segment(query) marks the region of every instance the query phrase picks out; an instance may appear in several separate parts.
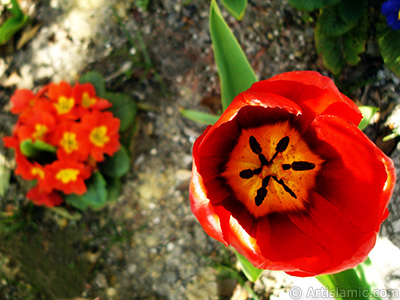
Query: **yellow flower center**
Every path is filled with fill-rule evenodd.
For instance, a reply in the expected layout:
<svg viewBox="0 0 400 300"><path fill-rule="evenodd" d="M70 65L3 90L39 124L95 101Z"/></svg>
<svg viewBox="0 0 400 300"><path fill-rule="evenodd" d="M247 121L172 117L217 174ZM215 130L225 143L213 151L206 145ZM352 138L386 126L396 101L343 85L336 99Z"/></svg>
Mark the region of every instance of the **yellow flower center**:
<svg viewBox="0 0 400 300"><path fill-rule="evenodd" d="M65 132L60 142L60 144L67 153L70 153L78 149L79 145L76 139L76 134L72 132Z"/></svg>
<svg viewBox="0 0 400 300"><path fill-rule="evenodd" d="M105 126L100 126L93 129L90 134L90 141L95 145L99 147L103 147L110 139L106 134L107 134L107 127Z"/></svg>
<svg viewBox="0 0 400 300"><path fill-rule="evenodd" d="M88 108L97 102L96 99L97 98L91 98L88 93L85 92L82 97L82 105L83 107Z"/></svg>
<svg viewBox="0 0 400 300"><path fill-rule="evenodd" d="M71 181L76 181L79 173L79 170L70 168L66 169L63 169L59 171L56 175L56 179L60 180L63 184L66 184L70 182Z"/></svg>
<svg viewBox="0 0 400 300"><path fill-rule="evenodd" d="M73 107L75 103L75 102L74 98L68 98L64 96L62 96L58 98L58 102L54 104L54 106L59 114L64 114L70 112L70 111Z"/></svg>
<svg viewBox="0 0 400 300"><path fill-rule="evenodd" d="M36 124L35 127L35 131L32 136L35 139L42 139L48 130L48 127L42 124Z"/></svg>
<svg viewBox="0 0 400 300"><path fill-rule="evenodd" d="M41 168L37 167L33 167L31 170L31 174L35 176L38 175L39 178L42 179L43 179L45 174L43 170Z"/></svg>
<svg viewBox="0 0 400 300"><path fill-rule="evenodd" d="M304 210L308 197L308 193L315 183L315 179L323 161L319 156L312 152L296 130L291 127L288 122L271 125L266 125L255 128L243 129L233 150L222 174L237 197L256 218L273 212L296 211Z"/></svg>
<svg viewBox="0 0 400 300"><path fill-rule="evenodd" d="M399 9L398 16L398 20L400 20L400 11Z"/></svg>

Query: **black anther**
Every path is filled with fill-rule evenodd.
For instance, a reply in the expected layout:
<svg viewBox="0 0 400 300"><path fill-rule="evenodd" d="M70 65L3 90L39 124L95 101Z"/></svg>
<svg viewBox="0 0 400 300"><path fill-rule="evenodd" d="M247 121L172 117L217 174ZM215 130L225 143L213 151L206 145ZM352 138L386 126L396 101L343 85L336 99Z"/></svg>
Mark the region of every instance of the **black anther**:
<svg viewBox="0 0 400 300"><path fill-rule="evenodd" d="M289 164L282 164L282 169L285 170L289 170L291 167L291 165Z"/></svg>
<svg viewBox="0 0 400 300"><path fill-rule="evenodd" d="M295 193L290 189L290 187L285 184L282 178L278 180L276 176L272 176L273 179L284 188L284 190L290 194L293 198L297 199L297 197Z"/></svg>
<svg viewBox="0 0 400 300"><path fill-rule="evenodd" d="M257 154L257 155L261 154L262 150L260 145L254 136L250 136L249 141L250 147L253 153Z"/></svg>
<svg viewBox="0 0 400 300"><path fill-rule="evenodd" d="M315 164L313 163L308 162L304 161L296 161L291 164L291 168L296 171L300 171L311 170L315 168Z"/></svg>
<svg viewBox="0 0 400 300"><path fill-rule="evenodd" d="M266 166L270 163L263 154L259 154L258 156L262 166Z"/></svg>
<svg viewBox="0 0 400 300"><path fill-rule="evenodd" d="M239 174L240 177L244 179L249 179L254 175L254 171L250 169L246 169L242 171Z"/></svg>
<svg viewBox="0 0 400 300"><path fill-rule="evenodd" d="M267 195L267 189L263 187L262 187L257 190L257 194L255 198L255 204L258 206L260 206L264 200Z"/></svg>
<svg viewBox="0 0 400 300"><path fill-rule="evenodd" d="M271 176L272 175L269 175L263 179L262 182L262 187L266 188L268 186Z"/></svg>
<svg viewBox="0 0 400 300"><path fill-rule="evenodd" d="M284 152L287 148L289 144L289 137L287 136L283 138L278 142L278 143L275 150L280 153Z"/></svg>

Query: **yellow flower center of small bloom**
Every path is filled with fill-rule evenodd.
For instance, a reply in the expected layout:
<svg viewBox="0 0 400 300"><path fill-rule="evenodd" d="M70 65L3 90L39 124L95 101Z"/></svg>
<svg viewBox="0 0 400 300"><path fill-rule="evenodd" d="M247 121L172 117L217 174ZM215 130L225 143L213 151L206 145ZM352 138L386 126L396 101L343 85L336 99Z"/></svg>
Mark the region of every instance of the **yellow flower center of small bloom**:
<svg viewBox="0 0 400 300"><path fill-rule="evenodd" d="M35 139L42 139L48 130L48 127L42 124L36 124L35 127L35 131L32 136Z"/></svg>
<svg viewBox="0 0 400 300"><path fill-rule="evenodd" d="M68 98L64 96L60 96L58 99L58 102L55 103L54 106L59 114L65 114L69 112L73 107L75 103L75 102L74 98Z"/></svg>
<svg viewBox="0 0 400 300"><path fill-rule="evenodd" d="M76 181L79 174L79 170L70 168L66 169L63 169L59 171L56 175L56 179L60 180L63 184L66 184L70 182L71 181Z"/></svg>
<svg viewBox="0 0 400 300"><path fill-rule="evenodd" d="M291 211L303 211L308 200L308 194L315 184L315 179L323 161L320 157L311 151L309 147L296 130L290 126L288 122L271 125L266 125L255 128L243 129L233 150L222 174L240 202L242 202L255 217L263 216L269 213Z"/></svg>
<svg viewBox="0 0 400 300"><path fill-rule="evenodd" d="M110 139L106 134L107 134L107 127L105 126L100 126L93 129L90 134L90 141L95 145L99 147L103 147Z"/></svg>
<svg viewBox="0 0 400 300"><path fill-rule="evenodd" d="M42 179L43 179L45 174L43 170L38 167L33 167L31 170L31 174L35 176L38 175L39 178Z"/></svg>
<svg viewBox="0 0 400 300"><path fill-rule="evenodd" d="M91 98L89 94L85 92L82 97L82 105L83 107L88 108L97 102L96 99L97 98Z"/></svg>
<svg viewBox="0 0 400 300"><path fill-rule="evenodd" d="M65 132L60 142L60 144L63 148L68 154L78 149L79 145L79 144L76 139L76 134L72 132Z"/></svg>
<svg viewBox="0 0 400 300"><path fill-rule="evenodd" d="M399 9L398 16L398 20L400 20L400 11Z"/></svg>

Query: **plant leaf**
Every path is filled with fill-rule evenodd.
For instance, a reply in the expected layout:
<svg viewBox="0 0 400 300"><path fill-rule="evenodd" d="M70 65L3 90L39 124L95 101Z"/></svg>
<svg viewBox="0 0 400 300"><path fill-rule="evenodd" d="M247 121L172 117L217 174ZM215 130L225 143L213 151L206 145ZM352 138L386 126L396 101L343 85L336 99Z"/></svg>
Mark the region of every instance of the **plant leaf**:
<svg viewBox="0 0 400 300"><path fill-rule="evenodd" d="M312 11L317 9L321 9L338 3L341 1L339 0L289 0L289 3L294 7L299 10Z"/></svg>
<svg viewBox="0 0 400 300"><path fill-rule="evenodd" d="M86 181L87 187L87 191L84 195L69 194L64 197L65 201L71 205L79 209L84 210L88 208L97 209L95 210L102 208L105 204L107 200L107 196L106 183L103 177L100 172L94 172L87 182Z"/></svg>
<svg viewBox="0 0 400 300"><path fill-rule="evenodd" d="M90 71L80 77L79 82L82 83L91 83L94 87L96 91L96 95L100 97L104 97L104 95L106 92L105 84L105 80L103 76L99 73L94 71Z"/></svg>
<svg viewBox="0 0 400 300"><path fill-rule="evenodd" d="M369 106L359 106L359 108L362 114L363 118L358 126L359 129L362 130L366 128L375 114L379 109L380 108Z"/></svg>
<svg viewBox="0 0 400 300"><path fill-rule="evenodd" d="M220 10L215 0L212 0L210 14L210 30L212 42L214 50L215 59L221 84L221 94L223 111L225 110L235 97L240 93L248 89L257 79L252 68L239 44L223 18Z"/></svg>
<svg viewBox="0 0 400 300"><path fill-rule="evenodd" d="M335 5L330 7L323 9L319 17L318 16L317 24L320 28L321 33L327 36L332 37L336 37L341 36L355 26L355 24L346 22L342 17L339 10L339 5Z"/></svg>
<svg viewBox="0 0 400 300"><path fill-rule="evenodd" d="M12 38L13 35L25 26L29 19L27 15L22 15L18 16L12 17L8 19L1 25L0 30L0 45L2 45Z"/></svg>
<svg viewBox="0 0 400 300"><path fill-rule="evenodd" d="M377 34L378 42L381 54L382 57L386 66L398 76L400 76L400 31L391 30L386 24L381 21L381 23L378 27Z"/></svg>
<svg viewBox="0 0 400 300"><path fill-rule="evenodd" d="M255 282L261 275L264 270L259 269L255 267L243 256L236 251L235 252L236 256L241 266L241 268L246 277L252 282Z"/></svg>
<svg viewBox="0 0 400 300"><path fill-rule="evenodd" d="M358 56L365 51L365 46L368 35L369 23L367 15L364 15L357 25L344 35L342 40L343 46L343 54L346 61L349 65L355 65L362 59Z"/></svg>
<svg viewBox="0 0 400 300"><path fill-rule="evenodd" d="M103 97L112 103L112 107L107 109L112 112L115 117L119 118L121 122L120 127L120 131L124 131L133 123L136 116L137 111L137 107L135 102L132 98L125 94L116 93L112 93L106 92Z"/></svg>
<svg viewBox="0 0 400 300"><path fill-rule="evenodd" d="M337 300L366 300L370 299L375 300L381 300L374 291L380 290L383 291L383 286L381 281L377 275L377 271L373 266L369 258L365 262L352 269L346 270L339 273L328 275L315 276L328 290L334 293L332 296Z"/></svg>
<svg viewBox="0 0 400 300"><path fill-rule="evenodd" d="M238 20L240 20L243 18L246 8L247 4L247 0L222 0L222 2L227 10Z"/></svg>
<svg viewBox="0 0 400 300"><path fill-rule="evenodd" d="M353 0L351 1L341 1L338 5L338 11L340 15L342 20L343 20L348 24L353 25L357 24L362 17L367 17L367 11L368 1L362 0Z"/></svg>
<svg viewBox="0 0 400 300"><path fill-rule="evenodd" d="M321 31L319 24L316 25L315 32L315 41L316 45L317 53L322 56L323 62L326 68L330 70L335 75L339 74L345 62L343 57L342 50L342 46L340 42L340 38L336 37L331 37L324 34Z"/></svg>
<svg viewBox="0 0 400 300"><path fill-rule="evenodd" d="M120 178L105 178L106 180L107 186L106 184L107 192L107 201L110 202L115 202L119 199L118 198L120 195L122 187L122 183Z"/></svg>
<svg viewBox="0 0 400 300"><path fill-rule="evenodd" d="M23 155L27 157L36 157L40 156L46 153L42 153L45 152L56 153L56 147L53 146L40 140L37 140L33 143L31 139L27 139L20 143L20 149Z"/></svg>
<svg viewBox="0 0 400 300"><path fill-rule="evenodd" d="M208 125L212 125L218 120L219 116L193 110L190 110L180 109L180 113L187 118L193 121L204 124Z"/></svg>
<svg viewBox="0 0 400 300"><path fill-rule="evenodd" d="M130 163L131 161L127 152L126 148L124 146L120 146L122 147L112 156L108 156L104 162L100 164L100 169L101 173L110 177L114 177L118 178L123 176L124 175L129 171L130 167Z"/></svg>

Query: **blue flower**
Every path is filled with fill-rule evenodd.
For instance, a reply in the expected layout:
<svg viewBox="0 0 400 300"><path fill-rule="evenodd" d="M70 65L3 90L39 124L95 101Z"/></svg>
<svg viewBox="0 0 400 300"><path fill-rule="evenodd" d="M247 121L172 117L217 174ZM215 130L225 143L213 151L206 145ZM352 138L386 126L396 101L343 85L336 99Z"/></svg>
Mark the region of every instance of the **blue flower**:
<svg viewBox="0 0 400 300"><path fill-rule="evenodd" d="M392 30L399 30L400 28L400 0L388 0L382 4L381 10L383 15L386 17L388 26L390 26Z"/></svg>

